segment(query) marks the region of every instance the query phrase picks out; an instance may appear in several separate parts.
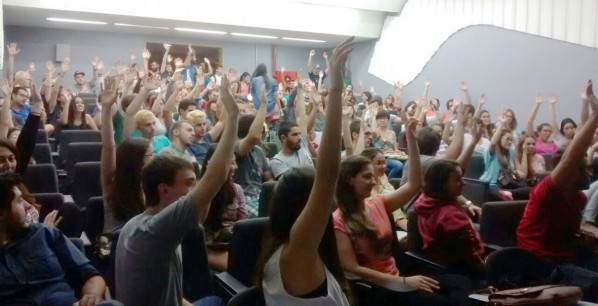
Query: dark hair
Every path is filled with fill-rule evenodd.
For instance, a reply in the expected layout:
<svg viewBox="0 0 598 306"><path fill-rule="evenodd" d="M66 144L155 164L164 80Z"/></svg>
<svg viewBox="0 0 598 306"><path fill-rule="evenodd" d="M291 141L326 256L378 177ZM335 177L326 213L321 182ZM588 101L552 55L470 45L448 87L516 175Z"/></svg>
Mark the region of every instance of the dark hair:
<svg viewBox="0 0 598 306"><path fill-rule="evenodd" d="M410 107L412 106L416 107L417 105L415 101L412 101L408 102L404 109L405 112L408 112Z"/></svg>
<svg viewBox="0 0 598 306"><path fill-rule="evenodd" d="M338 207L342 214L342 217L348 231L352 234L357 235L376 236L378 232L375 226L371 224L367 216L361 208L360 203L361 200L355 192L354 188L349 184L349 180L357 175L367 167L372 164L372 160L360 155L353 155L345 158L341 163L341 169L336 190L336 196L338 203Z"/></svg>
<svg viewBox="0 0 598 306"><path fill-rule="evenodd" d="M81 124L82 126L87 124L86 119L85 102L82 97L77 96L73 96L75 97L72 97L69 105L68 116L68 126L75 126L74 121L75 123L76 102L77 98L81 99L84 105L82 113L80 115Z"/></svg>
<svg viewBox="0 0 598 306"><path fill-rule="evenodd" d="M357 119L357 120L352 121L349 127L351 133L357 133L359 134L361 127L361 120Z"/></svg>
<svg viewBox="0 0 598 306"><path fill-rule="evenodd" d="M9 150L15 157L15 161L16 159L17 163L15 171L17 173L22 174L26 171L27 164L22 162L19 157L19 153L17 147L11 142L7 139L4 139L0 138L0 147L3 147Z"/></svg>
<svg viewBox="0 0 598 306"><path fill-rule="evenodd" d="M172 186L179 170L188 169L195 172L195 168L192 163L180 157L172 155L158 155L153 157L151 161L146 165L143 168L141 172L141 180L146 202L146 206L155 206L159 204L160 200L158 188L159 184L165 184Z"/></svg>
<svg viewBox="0 0 598 306"><path fill-rule="evenodd" d="M266 88L268 88L269 79L268 74L267 68L265 64L261 63L257 65L252 75L251 74L251 79L258 77L263 77L264 83L266 84Z"/></svg>
<svg viewBox="0 0 598 306"><path fill-rule="evenodd" d="M278 133L277 133L279 140L283 141L281 140L282 136L287 136L293 127L297 127L298 126L297 123L288 121L282 121L279 126L278 129Z"/></svg>
<svg viewBox="0 0 598 306"><path fill-rule="evenodd" d="M183 111L187 111L187 109L191 106L196 106L197 108L197 105L193 100L189 99L185 99L179 102L178 110L179 112ZM184 119L183 117L182 119Z"/></svg>
<svg viewBox="0 0 598 306"><path fill-rule="evenodd" d="M361 153L361 155L367 158L371 161L379 154L383 154L382 150L376 147L372 147L368 148L365 148Z"/></svg>
<svg viewBox="0 0 598 306"><path fill-rule="evenodd" d="M491 121L488 125L483 125L482 123L482 129L483 131L489 139L491 139L494 132L494 125ZM480 113L480 119L483 113L488 113L488 114L490 118L490 114L489 111L485 110L482 110Z"/></svg>
<svg viewBox="0 0 598 306"><path fill-rule="evenodd" d="M466 109L466 114L469 115L474 115L475 113L475 107L473 105L469 104L465 104L464 107L465 111Z"/></svg>
<svg viewBox="0 0 598 306"><path fill-rule="evenodd" d="M262 250L256 273L256 284L261 287L264 274L264 268L266 263L278 248L289 241L292 227L307 203L314 183L315 175L315 169L312 167L297 167L291 169L282 175L275 187L270 203L269 217L270 215L269 229ZM333 226L332 215L330 215L327 223L326 228L318 249L318 253L327 268L334 276L337 281L341 286L345 294L349 299L351 296L349 287L340 263ZM327 203L324 205L331 205L331 203Z"/></svg>
<svg viewBox="0 0 598 306"><path fill-rule="evenodd" d="M239 118L238 128L237 135L239 139L245 138L248 134L249 131L252 124L255 119L255 115L246 115Z"/></svg>
<svg viewBox="0 0 598 306"><path fill-rule="evenodd" d="M565 136L564 132L564 128L566 124L570 123L575 127L573 128L577 128L577 125L573 119L569 118L566 118L561 121L560 131L561 135Z"/></svg>
<svg viewBox="0 0 598 306"><path fill-rule="evenodd" d="M551 124L547 123L543 123L539 125L538 126L536 132L539 134L542 130L543 128L547 126L552 128Z"/></svg>
<svg viewBox="0 0 598 306"><path fill-rule="evenodd" d="M423 191L426 195L436 199L451 200L455 200L450 198L445 187L448 180L450 176L456 169L460 167L458 162L451 160L436 160L430 165L425 174L424 179L424 184Z"/></svg>
<svg viewBox="0 0 598 306"><path fill-rule="evenodd" d="M125 139L122 143L118 145L116 152L116 165L106 199L112 209L117 220L127 222L130 218L144 211L144 203L141 188L141 175L145 154L150 144L148 139L137 137Z"/></svg>
<svg viewBox="0 0 598 306"><path fill-rule="evenodd" d="M27 89L23 87L14 87L12 91L12 94L17 95L18 95L18 94L20 90L25 90L23 91L27 92Z"/></svg>
<svg viewBox="0 0 598 306"><path fill-rule="evenodd" d="M384 110L379 110L376 116L376 120L381 119L390 119L390 113L388 111Z"/></svg>
<svg viewBox="0 0 598 306"><path fill-rule="evenodd" d="M372 97L370 102L375 102L379 104L381 106L383 106L383 102L382 97L378 95L375 95Z"/></svg>
<svg viewBox="0 0 598 306"><path fill-rule="evenodd" d="M512 121L509 128L511 131L515 131L517 127L517 120L514 111L511 109L506 109L506 112L510 112L512 115Z"/></svg>
<svg viewBox="0 0 598 306"><path fill-rule="evenodd" d="M192 127L193 127L193 124L189 121L185 120L181 118L182 119L174 123L173 124L170 128L168 135L170 140L173 141L174 139L173 133L175 129L176 130L180 129L182 125L186 123Z"/></svg>
<svg viewBox="0 0 598 306"><path fill-rule="evenodd" d="M365 92L361 93L367 97L367 101L370 102L372 99L372 94L370 92L364 91Z"/></svg>
<svg viewBox="0 0 598 306"><path fill-rule="evenodd" d="M532 163L531 159L533 158L533 154L529 154L527 153L525 148L524 147L525 141L529 138L533 139L535 143L535 139L534 135L529 135L525 134L520 137L516 146L516 154L515 154L518 162L521 163L523 156L523 154L527 154L527 177L531 178L531 177L535 176L535 172Z"/></svg>
<svg viewBox="0 0 598 306"><path fill-rule="evenodd" d="M449 99L448 101L447 99L446 106L447 110L450 110L451 106L450 108L450 104L454 102L454 101L453 99Z"/></svg>
<svg viewBox="0 0 598 306"><path fill-rule="evenodd" d="M422 155L435 156L440 146L441 140L441 136L435 131L430 127L423 127L418 131L417 136L417 140L421 156Z"/></svg>
<svg viewBox="0 0 598 306"><path fill-rule="evenodd" d="M223 227L222 223L223 216L228 205L234 200L236 195L234 183L230 177L229 177L218 192L211 202L208 214L203 224L204 228L208 231L215 232ZM204 176L207 170L209 162L215 151L216 146L211 146L208 150L205 158L203 162L200 178Z"/></svg>
<svg viewBox="0 0 598 306"><path fill-rule="evenodd" d="M23 183L19 175L14 173L2 173L0 176L0 210L5 211L10 210L12 202L15 198L14 187L18 187Z"/></svg>

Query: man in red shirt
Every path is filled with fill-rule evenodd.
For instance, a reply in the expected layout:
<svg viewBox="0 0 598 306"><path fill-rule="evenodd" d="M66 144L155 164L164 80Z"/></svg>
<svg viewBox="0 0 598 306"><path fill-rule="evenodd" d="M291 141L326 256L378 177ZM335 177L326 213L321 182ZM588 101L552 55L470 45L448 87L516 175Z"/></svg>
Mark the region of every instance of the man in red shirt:
<svg viewBox="0 0 598 306"><path fill-rule="evenodd" d="M594 95L591 80L586 90L587 95L594 112L577 132L573 140L561 155L559 150L554 158L561 158L556 168L531 191L529 200L517 231L517 239L519 247L529 250L553 263L563 273L564 281L582 286L587 293L597 291L598 283L598 257L592 252L584 251L577 236L581 229L581 213L588 199L581 191L589 187L590 178L584 154L591 143L593 134L598 125L598 101ZM591 228L588 232L584 227L585 233L596 234Z"/></svg>

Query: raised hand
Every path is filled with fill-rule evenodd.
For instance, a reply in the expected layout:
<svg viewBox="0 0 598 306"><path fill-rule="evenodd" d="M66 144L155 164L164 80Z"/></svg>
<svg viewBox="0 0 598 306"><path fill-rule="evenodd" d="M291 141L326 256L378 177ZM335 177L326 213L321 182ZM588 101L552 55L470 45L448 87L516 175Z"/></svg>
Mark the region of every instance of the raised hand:
<svg viewBox="0 0 598 306"><path fill-rule="evenodd" d="M166 51L170 51L168 50L171 48L171 44L165 43L164 42L163 46Z"/></svg>
<svg viewBox="0 0 598 306"><path fill-rule="evenodd" d="M313 57L315 54L316 53L315 50L311 50L309 54L310 57Z"/></svg>
<svg viewBox="0 0 598 306"><path fill-rule="evenodd" d="M114 64L114 69L118 75L123 75L125 74L127 69L126 65L123 61L119 60Z"/></svg>
<svg viewBox="0 0 598 306"><path fill-rule="evenodd" d="M227 114L230 118L238 115L239 111L238 106L230 90L230 82L227 76L223 74L221 81L221 85L219 90L220 94L220 98L227 112ZM261 98L264 100L266 98ZM266 89L261 89L264 90Z"/></svg>
<svg viewBox="0 0 598 306"><path fill-rule="evenodd" d="M478 100L480 105L482 105L486 102L485 98L486 98L484 93L480 95L479 100Z"/></svg>
<svg viewBox="0 0 598 306"><path fill-rule="evenodd" d="M97 65L96 68L98 70L102 70L104 67L104 62L100 60Z"/></svg>
<svg viewBox="0 0 598 306"><path fill-rule="evenodd" d="M324 74L325 73L321 70L320 69L319 76L321 78L323 78Z"/></svg>
<svg viewBox="0 0 598 306"><path fill-rule="evenodd" d="M543 102L543 97L542 93L538 93L536 96L535 101L536 104L542 104Z"/></svg>
<svg viewBox="0 0 598 306"><path fill-rule="evenodd" d="M592 80L588 80L588 83L586 89L586 95L589 100L590 100L590 104L594 112L598 111L598 100L594 94L593 89L593 84Z"/></svg>
<svg viewBox="0 0 598 306"><path fill-rule="evenodd" d="M58 217L58 210L54 210L48 214L44 219L44 224L45 224L51 227L57 227L60 222L61 222L62 218L63 217Z"/></svg>
<svg viewBox="0 0 598 306"><path fill-rule="evenodd" d="M283 66L282 65L280 69L281 73L281 74L285 74L283 73L287 70L286 69L284 65Z"/></svg>
<svg viewBox="0 0 598 306"><path fill-rule="evenodd" d="M1 89L5 97L10 97L8 96L12 93L12 89L10 85L10 84L6 78L1 78L0 81L0 91Z"/></svg>
<svg viewBox="0 0 598 306"><path fill-rule="evenodd" d="M17 55L20 51L21 50L17 48L17 43L14 43L14 42L7 45L8 51L9 56L13 57Z"/></svg>
<svg viewBox="0 0 598 306"><path fill-rule="evenodd" d="M195 52L196 51L192 48L191 44L188 44L188 53L190 54L194 54Z"/></svg>
<svg viewBox="0 0 598 306"><path fill-rule="evenodd" d="M457 120L458 124L460 124L465 127L467 125L468 117L466 109L463 104L459 104L457 112Z"/></svg>
<svg viewBox="0 0 598 306"><path fill-rule="evenodd" d="M136 58L135 54L131 54L130 57L130 62L133 63L135 62Z"/></svg>
<svg viewBox="0 0 598 306"><path fill-rule="evenodd" d="M427 80L425 80L424 84L427 88L428 87L431 85L431 82L428 78Z"/></svg>
<svg viewBox="0 0 598 306"><path fill-rule="evenodd" d="M343 119L350 120L351 120L354 114L354 108L351 106L347 105L342 107L342 113Z"/></svg>
<svg viewBox="0 0 598 306"><path fill-rule="evenodd" d="M142 58L147 61L149 60L151 56L151 52L147 49L144 49L142 52Z"/></svg>
<svg viewBox="0 0 598 306"><path fill-rule="evenodd" d="M151 91L157 89L160 85L160 80L156 78L150 77L146 77L143 86L147 91Z"/></svg>
<svg viewBox="0 0 598 306"><path fill-rule="evenodd" d="M549 103L551 104L555 104L557 102L557 98L555 94L551 94L549 97Z"/></svg>
<svg viewBox="0 0 598 306"><path fill-rule="evenodd" d="M169 63L173 61L173 59L172 55L168 54L167 58L167 62L169 62Z"/></svg>
<svg viewBox="0 0 598 306"><path fill-rule="evenodd" d="M32 80L30 85L31 93L31 98L32 104L41 104L42 102L42 100L39 92L36 88L35 83L34 84Z"/></svg>
<svg viewBox="0 0 598 306"><path fill-rule="evenodd" d="M461 83L460 81L460 86L461 90L466 91L468 90L468 86L466 82L462 81Z"/></svg>
<svg viewBox="0 0 598 306"><path fill-rule="evenodd" d="M363 88L364 84L362 80L359 80L358 83L358 87Z"/></svg>
<svg viewBox="0 0 598 306"><path fill-rule="evenodd" d="M48 72L53 73L55 71L55 67L54 63L50 60L49 59L46 63L46 67L48 71Z"/></svg>
<svg viewBox="0 0 598 306"><path fill-rule="evenodd" d="M413 135L415 135L417 127L419 123L419 122L416 118L412 118L407 121L407 132Z"/></svg>
<svg viewBox="0 0 598 306"><path fill-rule="evenodd" d="M322 55L325 60L326 58L327 60L328 56L327 52L323 52L323 55Z"/></svg>
<svg viewBox="0 0 598 306"><path fill-rule="evenodd" d="M118 90L117 92L118 86L118 85L116 81L116 78L107 76L104 80L104 87L101 92L99 96L99 99L101 102L102 107L110 107L116 102L117 96Z"/></svg>
<svg viewBox="0 0 598 306"><path fill-rule="evenodd" d="M498 116L498 122L502 124L503 125L507 124L506 111L505 109L502 109Z"/></svg>
<svg viewBox="0 0 598 306"><path fill-rule="evenodd" d="M403 84L399 81L398 81L394 83L393 86L396 89L402 90L403 88Z"/></svg>
<svg viewBox="0 0 598 306"><path fill-rule="evenodd" d="M210 61L207 57L203 57L205 58L203 59L206 64L209 65L210 65Z"/></svg>
<svg viewBox="0 0 598 306"><path fill-rule="evenodd" d="M34 72L35 70L35 63L31 62L29 65L28 70L30 72Z"/></svg>
<svg viewBox="0 0 598 306"><path fill-rule="evenodd" d="M91 60L91 64L94 70L95 70L99 69L97 67L100 61L98 56L96 56Z"/></svg>
<svg viewBox="0 0 598 306"><path fill-rule="evenodd" d="M264 107L267 103L266 90L265 85L266 84L262 85L260 92L260 99L261 105L264 105Z"/></svg>

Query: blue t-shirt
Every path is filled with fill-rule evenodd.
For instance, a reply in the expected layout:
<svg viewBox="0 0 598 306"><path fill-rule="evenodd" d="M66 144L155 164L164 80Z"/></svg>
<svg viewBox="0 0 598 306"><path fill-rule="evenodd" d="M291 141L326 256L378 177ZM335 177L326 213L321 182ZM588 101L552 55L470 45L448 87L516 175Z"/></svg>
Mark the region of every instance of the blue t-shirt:
<svg viewBox="0 0 598 306"><path fill-rule="evenodd" d="M21 109L17 111L12 108L11 109L11 113L14 120L18 128L22 128L30 112L31 112L32 106L28 104L26 104L21 107Z"/></svg>
<svg viewBox="0 0 598 306"><path fill-rule="evenodd" d="M202 165L204 160L205 160L207 153L211 145L212 141L211 135L208 133L206 133L203 138L203 142L199 143L201 142L194 141L191 145L188 150L194 155L199 165Z"/></svg>
<svg viewBox="0 0 598 306"><path fill-rule="evenodd" d="M485 170L479 180L485 182L489 183L491 185L497 185L497 180L502 166L497 156L496 152L493 154L491 154L489 149L486 149L484 153ZM514 169L514 159L515 151L512 145L509 149L507 154L505 154L505 158L507 159L510 169ZM495 150L499 149L497 147Z"/></svg>
<svg viewBox="0 0 598 306"><path fill-rule="evenodd" d="M166 147L170 146L171 144L170 140L165 136L161 135L162 136L154 136L153 139L153 153L155 154L159 153L159 151ZM143 138L142 134L140 130L136 129L136 130L132 132L129 136L130 137L136 137Z"/></svg>

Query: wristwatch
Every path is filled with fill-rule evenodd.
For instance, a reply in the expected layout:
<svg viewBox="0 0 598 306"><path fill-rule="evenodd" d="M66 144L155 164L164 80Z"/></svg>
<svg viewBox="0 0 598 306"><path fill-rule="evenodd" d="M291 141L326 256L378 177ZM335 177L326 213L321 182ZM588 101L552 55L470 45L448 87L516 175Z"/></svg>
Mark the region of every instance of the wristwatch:
<svg viewBox="0 0 598 306"><path fill-rule="evenodd" d="M465 202L465 206L468 207L472 205L473 203L473 202L469 200Z"/></svg>

